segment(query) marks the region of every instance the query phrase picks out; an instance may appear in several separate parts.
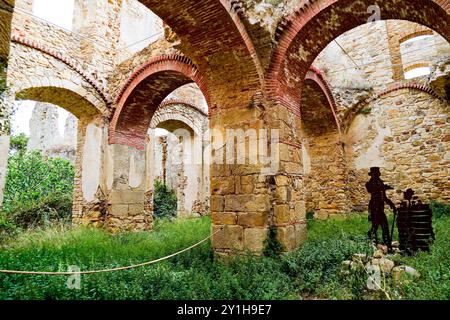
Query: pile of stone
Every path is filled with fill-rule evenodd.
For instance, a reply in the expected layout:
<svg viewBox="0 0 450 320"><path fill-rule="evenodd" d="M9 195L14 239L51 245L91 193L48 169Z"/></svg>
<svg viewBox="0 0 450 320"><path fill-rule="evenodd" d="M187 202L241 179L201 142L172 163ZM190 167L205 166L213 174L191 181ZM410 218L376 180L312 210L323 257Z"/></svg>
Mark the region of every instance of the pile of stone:
<svg viewBox="0 0 450 320"><path fill-rule="evenodd" d="M389 255L387 246L378 245L372 257L371 257L366 254L358 253L353 255L352 260L343 261L341 267L341 273L345 275L358 272L365 271L368 277L368 289L375 290L380 290L379 286L373 284L377 280L374 278L377 274L386 279L390 277L395 285L400 285L408 283L420 278L420 273L413 268L405 265L398 265L401 255L400 255L398 247L399 246L398 242L394 242L393 245L394 253Z"/></svg>

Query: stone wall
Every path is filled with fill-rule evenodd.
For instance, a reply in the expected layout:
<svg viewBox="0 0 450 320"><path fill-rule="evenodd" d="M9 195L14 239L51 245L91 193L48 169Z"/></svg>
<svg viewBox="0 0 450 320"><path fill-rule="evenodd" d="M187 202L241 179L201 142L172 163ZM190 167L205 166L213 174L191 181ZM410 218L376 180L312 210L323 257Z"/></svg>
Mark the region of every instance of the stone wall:
<svg viewBox="0 0 450 320"><path fill-rule="evenodd" d="M65 122L63 135L60 133L58 119L59 116L58 107L49 104L39 103L35 103L29 125L30 131L30 136L27 147L28 151L37 150L50 157L62 157L74 163L76 154L77 132L77 120L73 115L69 114Z"/></svg>
<svg viewBox="0 0 450 320"><path fill-rule="evenodd" d="M447 96L446 47L434 53L429 63L434 67L440 61L429 80L425 77L406 83L397 64L406 26L397 28L383 21L367 25L371 0L349 1L244 0L240 1L193 0L141 1L164 21L165 38L160 38L124 61L120 51L131 29L119 22L133 20L142 26L151 14L136 2L113 0L76 0L73 32L67 32L17 10L14 19L13 53L10 60L9 81L17 98L49 102L65 108L79 118L77 147L74 221L102 226L114 231L152 228L152 171L155 155L152 139L147 133L152 116L171 93L171 98L193 104L201 111L209 115L209 127L225 136L231 129L257 132L255 144L262 149L276 141L271 151L276 167L268 171L265 163L220 162L226 148L250 150L248 140L237 142L204 139L206 147L211 147L210 188L206 193L211 196L212 228L214 235L212 245L217 254L241 253L247 250L257 254L262 251L270 228L275 228L286 252L297 248L306 238L306 206L331 214L362 206L359 193L368 164L361 160L369 155L387 169L395 160L395 175L384 174L401 188L421 180L420 193L445 200L445 174L435 168L448 167L448 123L443 100ZM390 0L378 2L384 19L402 18L432 27L448 40L450 18L447 0ZM302 101L308 91L307 76L313 62L323 70L324 80L311 88L309 110ZM392 150L412 148L418 155L414 160L400 157ZM179 183L186 182L186 168L178 167ZM361 129L357 124L364 115L372 125ZM195 82L204 95L192 95L193 85L178 89ZM29 10L30 0L19 0L25 11ZM366 136L364 141L346 142L358 136ZM419 173L412 166L422 160ZM174 128L174 123L167 119L164 126ZM318 54L329 45L328 49L317 59ZM231 152L231 160L237 160L237 155ZM390 108L404 105L395 112ZM279 134L277 138L271 135L273 130ZM358 134L352 134L356 125Z"/></svg>
<svg viewBox="0 0 450 320"><path fill-rule="evenodd" d="M167 135L151 139L154 143L154 171L153 178L164 182L177 193L178 205L178 217L205 215L209 209L209 172L207 155L204 149L208 125L207 115L197 108L179 100L166 100L156 112L150 125L150 136L154 136L154 129L159 128L167 130ZM182 90L180 95L170 95L174 97L187 97L196 98L192 91ZM198 94L198 89L190 88Z"/></svg>
<svg viewBox="0 0 450 320"><path fill-rule="evenodd" d="M350 185L353 205L355 209L366 209L368 197L363 185L368 179L367 174L370 166L378 166L382 168L382 179L396 190L387 192L396 203L402 200L403 192L408 188L413 188L418 196L425 202L436 201L449 202L450 198L449 177L448 169L450 164L450 121L448 104L422 91L410 89L404 89L392 92L372 102L368 106L371 110L370 114L356 116L349 128L346 137L346 154L350 169Z"/></svg>
<svg viewBox="0 0 450 320"><path fill-rule="evenodd" d="M430 66L439 65L439 61L445 61L450 54L450 45L440 36L428 28L411 22L389 20L361 26L345 33L328 45L315 61L315 66L320 68L331 87L337 104L338 117L344 130L342 140L345 145L344 150L337 137L323 136L314 135L305 139L304 155L306 162L307 209L315 212L321 218L338 213L366 210L368 198L364 185L367 179L367 172L371 166L380 166L384 171L385 179L396 186L396 194L391 196L398 202L401 198L403 190L409 187L417 188L420 195L424 200L448 201L448 196L443 192L446 188L446 153L448 148L445 135L449 127L445 120L448 116L449 110L445 108L446 102L437 99L437 95L428 85L429 80L427 76L405 82L404 73L414 63L425 63ZM430 136L410 132L428 130L421 126L426 120L431 126L435 120L423 118L425 114L435 114L443 123L434 127L439 128L431 145L426 144ZM406 50L401 48L405 41L424 34L430 36L412 43ZM423 146L423 150L414 150L419 143ZM446 80L436 80L443 87ZM407 88L389 93L397 87ZM431 166L436 175L429 175ZM302 94L308 96L308 86ZM399 154L405 154L405 160L401 160ZM303 110L309 106L303 101ZM309 122L315 116L308 115ZM444 73L437 77L445 78ZM315 98L316 104L321 99ZM321 159L314 163L314 158Z"/></svg>

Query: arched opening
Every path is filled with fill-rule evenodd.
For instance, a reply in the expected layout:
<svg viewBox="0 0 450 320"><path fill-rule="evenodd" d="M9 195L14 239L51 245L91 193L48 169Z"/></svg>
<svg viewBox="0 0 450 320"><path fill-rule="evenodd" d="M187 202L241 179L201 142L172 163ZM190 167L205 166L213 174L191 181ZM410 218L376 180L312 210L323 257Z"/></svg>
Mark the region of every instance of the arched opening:
<svg viewBox="0 0 450 320"><path fill-rule="evenodd" d="M305 82L301 101L302 135L302 150L305 196L307 212L314 212L317 218L325 219L331 215L348 210L343 182L346 177L340 125L336 117L336 104L328 84L319 71L315 69L308 72Z"/></svg>
<svg viewBox="0 0 450 320"><path fill-rule="evenodd" d="M177 217L196 217L203 216L209 213L209 170L207 156L205 149L207 142L206 131L208 127L208 120L206 115L198 109L186 103L175 100L167 100L158 108L151 121L149 132L152 166L153 171L148 173L152 180L163 184L175 192L177 199ZM185 88L175 90L191 97L196 98ZM155 208L154 216L159 216Z"/></svg>
<svg viewBox="0 0 450 320"><path fill-rule="evenodd" d="M20 214L21 210L29 210L43 215L35 218L31 223L43 223L45 219L62 218L69 220L80 216L85 208L85 204L95 199L100 182L101 150L102 137L101 120L101 111L80 95L66 88L50 87L30 87L15 92L15 110L12 120L12 131L11 146L14 150L10 160L6 182L4 208L15 214ZM18 201L22 202L22 206L15 207ZM51 216L57 211L58 217ZM28 221L21 216L19 220ZM16 213L12 211L21 207Z"/></svg>
<svg viewBox="0 0 450 320"><path fill-rule="evenodd" d="M306 175L307 208L316 212L319 217L327 216L312 195L319 199L328 196L328 201L321 200L324 206L329 205L329 214L337 214L367 210L368 194L364 187L370 167L376 166L381 167L383 179L396 189L388 194L395 203L399 203L406 188L413 188L424 202L437 201L448 202L449 194L445 185L448 162L448 140L444 134L449 128L449 112L447 103L432 89L429 75L423 75L408 81L408 72L424 65L421 61L425 61L431 70L439 65L440 60L450 58L450 45L441 36L429 29L411 22L395 20L389 20L365 24L349 31L338 37L325 48L314 61L314 65L321 69L330 86L336 102L336 114L342 129L342 137L336 148L323 143L318 149L323 158L316 172L324 171L325 181L318 179L311 185L311 176ZM311 82L304 79L301 104L301 115L307 113L312 120L302 117L303 132L314 131L310 136L320 136L329 125L331 117L321 116L320 124L314 124L314 114L308 113L311 104L308 100L315 101L317 113L320 99L316 93L321 91L315 88L316 96L311 95ZM403 51L401 64L395 64L396 54L395 47L401 46L405 35L413 34L419 28L421 32L418 42L431 40L435 45L420 46ZM313 160L309 152L303 160L312 174ZM404 79L397 78L395 69L399 65L404 71ZM404 68L404 64L416 60L416 64ZM328 158L339 159L334 163L328 165ZM324 189L332 184L334 190Z"/></svg>
<svg viewBox="0 0 450 320"><path fill-rule="evenodd" d="M143 149L145 145L145 139L150 122L153 115L157 108L170 93L179 88L187 84L195 82L199 87L208 102L209 97L201 75L194 65L185 57L175 55L173 56L163 56L155 58L138 68L129 79L117 98L117 107L111 122L110 133L110 142L128 145L139 149Z"/></svg>
<svg viewBox="0 0 450 320"><path fill-rule="evenodd" d="M450 40L450 32L448 26L450 22L449 8L444 1L438 0L416 1L384 1L375 5L370 0L357 2L346 0L321 0L312 5L304 4L293 14L285 19L284 24L278 29L278 45L273 55L268 72L268 87L275 96L287 107L294 111L299 109L298 101L303 87L303 79L313 62L329 43L346 32L369 22L392 19L404 20L417 23L430 28L442 35L445 39ZM397 10L401 6L402 10Z"/></svg>

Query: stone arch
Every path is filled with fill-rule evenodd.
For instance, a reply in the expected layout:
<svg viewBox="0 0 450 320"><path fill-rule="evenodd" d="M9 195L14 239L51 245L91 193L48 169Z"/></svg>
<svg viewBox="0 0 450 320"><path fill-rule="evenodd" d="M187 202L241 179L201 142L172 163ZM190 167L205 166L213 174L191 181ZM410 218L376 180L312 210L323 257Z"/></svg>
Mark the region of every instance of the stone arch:
<svg viewBox="0 0 450 320"><path fill-rule="evenodd" d="M242 5L240 1L222 0L205 0L200 3L196 0L171 0L167 1L149 0L141 2L161 18L176 34L181 41L182 51L191 58L202 72L207 76L208 87L212 89L227 90L234 83L232 91L236 92L236 88L255 89L256 85L264 83L263 69L254 43L249 31L244 23ZM177 14L173 14L173 9L177 7ZM213 104L210 108L216 108Z"/></svg>
<svg viewBox="0 0 450 320"><path fill-rule="evenodd" d="M99 103L99 100L90 101L88 92L79 87L73 87L73 84L59 79L48 78L45 80L48 85L39 87L30 82L16 89L15 95L16 99L37 101L51 104L63 108L78 118L75 165L75 175L73 197L73 205L72 209L74 221L81 221L84 214L91 209L93 205L98 199L98 192L103 188L102 183L101 170L103 158L102 154L103 128L104 104L101 109L93 103Z"/></svg>
<svg viewBox="0 0 450 320"><path fill-rule="evenodd" d="M428 94L433 97L439 100L443 100L433 89L426 85L412 82L411 83L399 84L393 86L381 92L375 94L361 101L359 101L352 106L349 107L346 112L342 117L341 123L345 132L347 131L349 126L358 113L370 103L379 99L386 95L399 90L407 89L415 91L421 91Z"/></svg>
<svg viewBox="0 0 450 320"><path fill-rule="evenodd" d="M321 71L312 66L305 76L304 89L304 94L302 95L301 112L303 123L308 127L312 125L316 126L323 126L323 124L336 128L340 135L341 130L339 121L337 117L337 106L331 90L330 86L321 72ZM315 106L319 103L319 107Z"/></svg>
<svg viewBox="0 0 450 320"><path fill-rule="evenodd" d="M137 69L131 76L119 94L116 100L117 106L110 125L110 143L117 143L135 147L139 149L143 149L145 145L145 138L152 117L157 108L168 95L176 89L183 85L194 82L197 84L204 95L209 106L209 95L203 77L193 63L186 57L174 54L169 56L162 56L154 58Z"/></svg>
<svg viewBox="0 0 450 320"><path fill-rule="evenodd" d="M179 121L191 128L193 132L197 135L201 137L205 128L205 124L207 119L207 115L202 111L196 107L186 102L178 100L167 100L162 103L153 116L150 124L150 128L156 128L165 122L170 121ZM182 111L186 110L186 112Z"/></svg>
<svg viewBox="0 0 450 320"><path fill-rule="evenodd" d="M315 212L316 217L324 219L330 215L347 212L348 208L345 191L341 185L345 178L346 172L340 125L336 115L337 107L329 85L319 70L315 68L311 68L306 75L301 100L302 142L301 146L302 150L304 185L306 210Z"/></svg>
<svg viewBox="0 0 450 320"><path fill-rule="evenodd" d="M361 211L366 210L368 198L364 186L370 166L377 166L381 168L384 180L395 188L388 196L396 203L402 201L403 191L407 188L413 188L422 201L430 201L434 199L440 201L448 201L450 195L445 185L448 181L447 174L449 163L447 153L449 142L445 135L449 127L450 111L447 103L425 85L400 85L381 92L357 104L357 108L369 107L371 111L363 114L357 114L346 120L345 134L344 139L349 175L347 186L352 196L350 200L353 210Z"/></svg>
<svg viewBox="0 0 450 320"><path fill-rule="evenodd" d="M283 21L278 28L276 37L278 42L277 47L272 56L270 65L267 74L267 85L270 93L291 110L298 110L298 103L304 81L304 77L308 71L309 67L320 52L334 39L345 32L370 21L375 18L369 9L373 7L373 1L369 0L358 1L342 0L319 0L312 3L302 3L300 7ZM395 19L412 21L428 27L438 32L446 39L450 41L450 8L447 0L416 0L412 1L402 0L388 0L377 3L382 20Z"/></svg>
<svg viewBox="0 0 450 320"><path fill-rule="evenodd" d="M103 92L99 83L88 74L80 63L73 59L53 49L40 44L35 41L27 39L19 34L13 34L11 40L19 46L14 48L13 59L18 60L25 57L29 62L27 65L28 68L17 67L10 73L13 79L20 73L26 74L25 78L20 80L21 84L30 81L34 83L40 83L45 82L45 78L51 77L48 73L54 73L53 77L68 82L72 82L71 86L73 91L78 91L87 87L91 87L96 96L106 105L110 105L111 103L109 96ZM48 71L45 77L34 68L41 65L44 60ZM77 76L82 81L74 80L74 77L66 76L69 70ZM36 58L34 53L41 54L43 59L39 60L33 60L28 57ZM85 82L88 86L77 87L81 82ZM53 59L61 63L63 65L55 65L52 60ZM94 103L94 105L100 105L100 103ZM87 96L86 91L82 92ZM23 69L27 71L23 73ZM53 80L54 83L58 81Z"/></svg>
<svg viewBox="0 0 450 320"><path fill-rule="evenodd" d="M177 209L179 217L188 217L206 214L209 204L209 168L205 159L205 133L208 127L208 117L203 111L187 102L180 100L167 100L162 103L153 116L150 125L149 137L154 148L150 156L153 164L151 172L147 173L152 181L158 176L168 186L177 192ZM154 133L156 128L161 128L167 130L168 134L157 138Z"/></svg>
<svg viewBox="0 0 450 320"><path fill-rule="evenodd" d="M89 95L89 92L81 86L75 86L71 83L67 81L53 78L45 78L45 85L41 87L39 83L33 83L33 81L26 83L15 89L15 95L16 99L25 100L30 100L54 104L65 109L80 119L85 118L87 119L106 113L105 106L99 106L100 101Z"/></svg>

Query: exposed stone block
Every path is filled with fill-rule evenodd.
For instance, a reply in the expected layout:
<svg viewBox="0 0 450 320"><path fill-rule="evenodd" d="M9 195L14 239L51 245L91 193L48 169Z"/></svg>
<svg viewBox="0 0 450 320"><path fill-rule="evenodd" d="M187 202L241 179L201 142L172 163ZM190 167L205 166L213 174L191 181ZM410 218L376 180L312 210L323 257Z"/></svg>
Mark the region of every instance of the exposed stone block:
<svg viewBox="0 0 450 320"><path fill-rule="evenodd" d="M233 212L213 212L212 217L212 223L216 225L236 225L238 220L237 218L237 214Z"/></svg>
<svg viewBox="0 0 450 320"><path fill-rule="evenodd" d="M143 203L144 201L144 193L143 191L121 190L113 190L109 196L109 200L111 204L128 204Z"/></svg>
<svg viewBox="0 0 450 320"><path fill-rule="evenodd" d="M254 253L260 253L264 250L265 240L267 239L268 233L268 229L266 228L246 228L244 231L244 250L248 250Z"/></svg>
<svg viewBox="0 0 450 320"><path fill-rule="evenodd" d="M248 213L239 213L238 218L238 224L245 227L258 227L267 226L268 224L268 214L266 213L260 213L250 212Z"/></svg>
<svg viewBox="0 0 450 320"><path fill-rule="evenodd" d="M240 226L225 225L223 230L222 230L214 236L213 235L212 242L213 248L219 250L228 249L242 251L244 247L243 244L243 236L244 228ZM222 226L213 225L212 230L213 233L217 232Z"/></svg>

